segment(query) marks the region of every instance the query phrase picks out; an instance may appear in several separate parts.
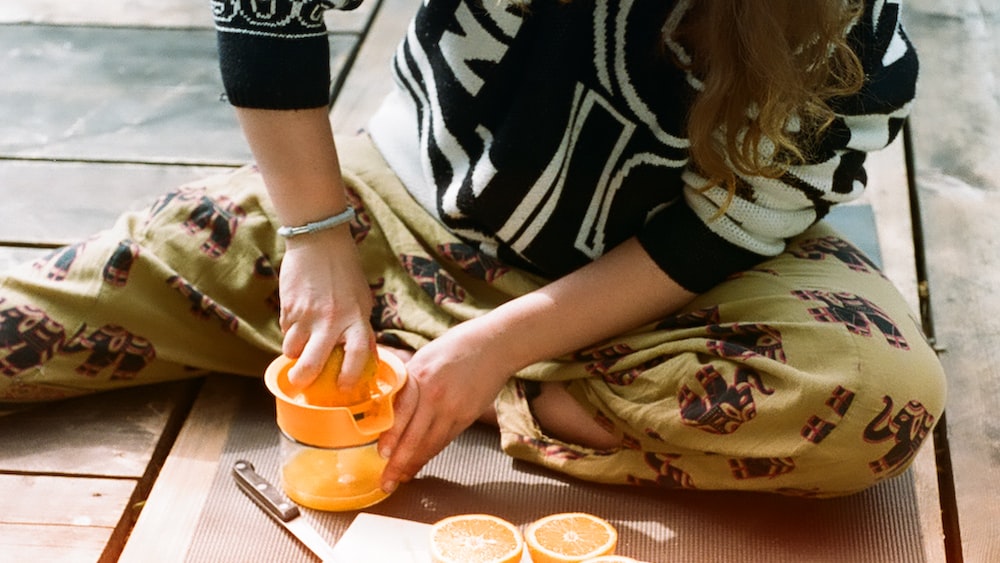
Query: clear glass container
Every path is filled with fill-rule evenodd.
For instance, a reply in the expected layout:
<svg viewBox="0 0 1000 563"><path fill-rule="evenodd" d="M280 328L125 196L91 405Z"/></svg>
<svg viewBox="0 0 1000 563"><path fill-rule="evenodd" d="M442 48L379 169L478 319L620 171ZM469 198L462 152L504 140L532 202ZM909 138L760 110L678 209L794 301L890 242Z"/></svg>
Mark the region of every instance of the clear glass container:
<svg viewBox="0 0 1000 563"><path fill-rule="evenodd" d="M332 511L342 511L359 510L379 502L388 496L381 488L381 477L387 462L378 452L376 442L351 447L329 448L310 446L299 442L282 433L281 444L282 463L281 468L281 484L287 496L298 504L319 510Z"/></svg>

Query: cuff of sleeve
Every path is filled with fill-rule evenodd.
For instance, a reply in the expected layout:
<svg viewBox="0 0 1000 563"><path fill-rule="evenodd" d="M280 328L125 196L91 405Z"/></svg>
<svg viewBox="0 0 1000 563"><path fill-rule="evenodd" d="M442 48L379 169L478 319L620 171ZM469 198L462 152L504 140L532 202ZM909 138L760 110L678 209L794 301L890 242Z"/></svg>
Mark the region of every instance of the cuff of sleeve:
<svg viewBox="0 0 1000 563"><path fill-rule="evenodd" d="M330 90L329 42L325 36L301 38L292 40L263 37L221 31L218 35L219 59L223 82L229 102L236 107L271 109L306 109L329 105Z"/></svg>
<svg viewBox="0 0 1000 563"><path fill-rule="evenodd" d="M727 242L708 228L687 205L678 202L655 216L638 236L640 244L659 267L672 279L686 289L695 293L703 293L721 282L733 273L748 269L763 261L765 257Z"/></svg>

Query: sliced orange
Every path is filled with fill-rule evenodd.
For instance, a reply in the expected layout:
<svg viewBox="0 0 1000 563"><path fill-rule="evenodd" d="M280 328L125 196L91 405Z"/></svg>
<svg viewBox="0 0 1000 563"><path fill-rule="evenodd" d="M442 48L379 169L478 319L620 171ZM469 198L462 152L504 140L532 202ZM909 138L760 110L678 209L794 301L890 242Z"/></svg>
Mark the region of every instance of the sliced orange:
<svg viewBox="0 0 1000 563"><path fill-rule="evenodd" d="M583 513L560 513L544 517L529 525L525 533L525 543L534 563L579 563L599 556L613 554L617 544L617 531L609 522L594 515Z"/></svg>
<svg viewBox="0 0 1000 563"><path fill-rule="evenodd" d="M523 538L517 527L505 520L489 514L462 514L440 520L432 526L430 538L432 560L436 563L516 563L521 560L524 544Z"/></svg>
<svg viewBox="0 0 1000 563"><path fill-rule="evenodd" d="M320 374L310 385L303 389L296 399L308 405L327 407L345 407L360 404L371 398L377 370L378 359L377 354L371 354L365 364L361 377L356 385L347 391L343 391L338 387L337 382L342 366L345 354L344 345L337 345L332 351Z"/></svg>

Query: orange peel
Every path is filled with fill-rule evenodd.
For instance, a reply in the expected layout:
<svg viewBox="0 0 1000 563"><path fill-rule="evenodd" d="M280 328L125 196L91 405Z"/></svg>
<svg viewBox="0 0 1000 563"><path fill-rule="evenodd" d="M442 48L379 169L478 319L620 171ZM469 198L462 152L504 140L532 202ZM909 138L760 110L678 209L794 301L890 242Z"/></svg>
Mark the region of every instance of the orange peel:
<svg viewBox="0 0 1000 563"><path fill-rule="evenodd" d="M378 355L375 351L369 356L363 368L361 376L356 384L349 389L344 390L339 387L338 382L345 355L344 345L336 345L332 351L319 375L312 383L303 389L295 399L303 402L308 405L326 407L347 407L363 403L371 398L376 389L373 389L378 365Z"/></svg>

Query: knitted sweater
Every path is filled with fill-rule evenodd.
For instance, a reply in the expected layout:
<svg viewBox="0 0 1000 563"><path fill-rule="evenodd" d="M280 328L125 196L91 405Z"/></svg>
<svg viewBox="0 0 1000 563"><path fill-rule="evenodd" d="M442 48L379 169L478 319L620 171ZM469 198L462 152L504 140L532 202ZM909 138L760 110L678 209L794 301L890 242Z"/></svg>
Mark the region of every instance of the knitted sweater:
<svg viewBox="0 0 1000 563"><path fill-rule="evenodd" d="M867 79L861 92L831 102L837 117L805 164L793 166L779 179L739 175L740 188L721 216L716 215L729 196L725 189L696 190L704 181L689 164L684 122L699 81L671 61L689 59L681 46L668 42L673 57L655 57L665 15L668 27L677 25L690 0L603 0L563 3L556 0L534 0L527 11L497 0L425 0L396 53L392 66L398 87L368 124L372 139L418 202L457 235L507 262L552 278L567 274L634 235L665 273L691 291L702 292L731 274L782 252L786 241L822 218L832 205L859 197L865 186L864 153L886 146L898 133L915 94L917 57L901 26L898 1L868 0L864 15L850 31L850 42L863 63ZM236 105L273 108L314 107L326 104L329 74L321 11L334 6L333 1L286 0L283 17L247 13L236 0L215 0L222 72L229 99Z"/></svg>

